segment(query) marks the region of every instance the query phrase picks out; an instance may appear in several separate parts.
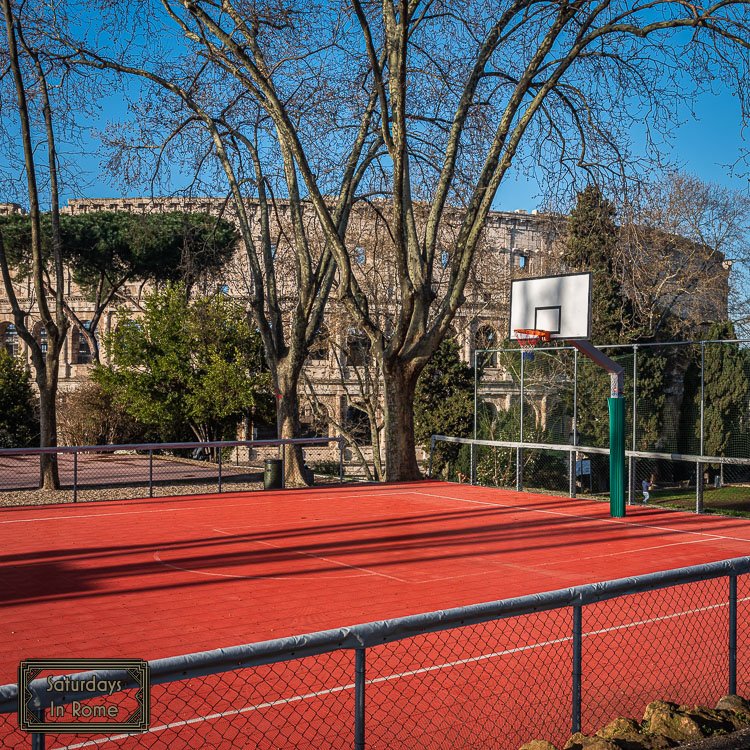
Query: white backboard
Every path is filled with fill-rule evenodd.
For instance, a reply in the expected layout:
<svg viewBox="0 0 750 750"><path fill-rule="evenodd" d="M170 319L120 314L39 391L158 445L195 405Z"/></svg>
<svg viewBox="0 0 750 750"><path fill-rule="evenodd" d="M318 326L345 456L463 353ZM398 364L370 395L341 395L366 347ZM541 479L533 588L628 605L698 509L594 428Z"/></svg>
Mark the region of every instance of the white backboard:
<svg viewBox="0 0 750 750"><path fill-rule="evenodd" d="M550 339L590 339L591 311L591 273L578 273L544 277L513 280L511 284L510 329L509 334L511 339L517 339L515 329L538 329L550 331Z"/></svg>

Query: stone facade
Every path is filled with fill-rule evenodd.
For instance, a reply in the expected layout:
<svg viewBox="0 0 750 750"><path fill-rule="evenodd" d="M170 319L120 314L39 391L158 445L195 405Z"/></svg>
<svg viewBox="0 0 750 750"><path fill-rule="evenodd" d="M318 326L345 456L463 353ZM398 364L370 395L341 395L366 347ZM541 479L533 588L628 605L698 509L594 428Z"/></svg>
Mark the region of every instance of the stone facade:
<svg viewBox="0 0 750 750"><path fill-rule="evenodd" d="M472 363L474 349L496 346L507 337L510 279L551 274L560 271L560 242L566 226L563 217L519 211L490 213L484 234L465 294L466 299L452 325L464 359ZM327 335L308 357L308 387L333 421L327 427L332 433L351 417L350 408L361 395L367 346L332 299L326 319ZM382 233L374 226L372 216L360 210L351 219L346 242L353 248L356 271L373 300L379 300L385 316L393 294L393 275L388 272L388 251ZM227 201L214 198L121 199L75 199L62 209L63 214L76 215L105 210L133 212L200 211L232 218ZM74 329L69 334L60 365L60 390L73 390L86 378L91 366L86 339ZM276 234L280 238L276 272L280 295L290 306L295 300L295 283L287 248L283 246L286 206L278 204ZM133 283L103 317L99 337L103 337L121 317L138 315L138 303L145 290ZM249 278L243 253L239 252L217 284L226 292L240 299L247 298ZM27 356L24 346L15 333L9 303L0 288L0 343L19 356ZM486 396L499 407L506 406L515 390L509 375L496 369L486 379L493 384ZM94 305L76 287L68 271L66 282L67 299L81 321L88 321ZM436 262L434 285L438 293L447 280L451 243L450 226L441 240L441 250ZM35 309L31 284L18 289L19 301L34 319ZM303 418L314 430L315 403L303 399ZM23 213L22 208L12 203L0 205L0 215ZM33 330L40 341L45 335L38 322ZM257 214L257 206L248 202L249 215ZM726 307L726 293L717 305Z"/></svg>

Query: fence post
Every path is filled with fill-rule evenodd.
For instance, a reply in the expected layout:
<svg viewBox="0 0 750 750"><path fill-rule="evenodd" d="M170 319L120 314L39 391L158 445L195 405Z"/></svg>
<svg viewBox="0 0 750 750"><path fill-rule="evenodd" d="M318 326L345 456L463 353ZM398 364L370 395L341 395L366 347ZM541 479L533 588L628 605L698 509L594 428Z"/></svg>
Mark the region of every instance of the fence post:
<svg viewBox="0 0 750 750"><path fill-rule="evenodd" d="M581 699L582 692L581 687L582 665L582 605L573 605L573 633L572 676L572 696L571 729L572 734L581 731Z"/></svg>
<svg viewBox="0 0 750 750"><path fill-rule="evenodd" d="M222 493L222 449L220 445L218 448L218 493Z"/></svg>
<svg viewBox="0 0 750 750"><path fill-rule="evenodd" d="M628 505L632 505L634 498L635 476L634 477L635 459L632 455L628 459Z"/></svg>
<svg viewBox="0 0 750 750"><path fill-rule="evenodd" d="M475 441L478 436L478 356L477 358L478 351L474 349L474 403L473 426L473 437ZM475 446L473 442L470 445L470 484L475 484Z"/></svg>
<svg viewBox="0 0 750 750"><path fill-rule="evenodd" d="M637 449L637 407L638 385L638 367L637 363L638 351L638 344L633 344L633 392L632 415L632 438L631 449L634 453ZM628 504L632 505L634 501L634 497L636 490L636 457L629 457L628 474Z"/></svg>
<svg viewBox="0 0 750 750"><path fill-rule="evenodd" d="M730 574L729 579L729 659L728 692L731 695L736 695L737 650L737 574Z"/></svg>
<svg viewBox="0 0 750 750"><path fill-rule="evenodd" d="M45 750L45 739L46 735L42 733L32 733L31 738L31 746L32 750ZM46 712L44 708L40 707L36 700L35 701L40 721L44 722Z"/></svg>
<svg viewBox="0 0 750 750"><path fill-rule="evenodd" d="M577 476L576 471L578 450L577 449L578 442L577 423L577 395L578 373L578 349L573 349L574 361L573 403L572 432L572 442L575 449L570 455L571 472L570 497L576 497L577 491Z"/></svg>
<svg viewBox="0 0 750 750"><path fill-rule="evenodd" d="M519 442L523 445L524 437L524 379L525 375L524 370L524 359L523 352L521 352L520 377L520 431ZM517 447L516 452L516 491L521 492L523 489L523 447Z"/></svg>
<svg viewBox="0 0 750 750"><path fill-rule="evenodd" d="M575 447L569 451L569 498L576 498L576 452Z"/></svg>
<svg viewBox="0 0 750 750"><path fill-rule="evenodd" d="M474 403L473 426L473 438L476 440L478 436L478 383L477 358L477 352L475 349L474 354L473 366L474 372Z"/></svg>
<svg viewBox="0 0 750 750"><path fill-rule="evenodd" d="M705 341L701 341L701 370L700 391L701 395L700 406L700 456L704 456L704 417L705 395L705 378L704 374L705 368ZM702 513L704 509L703 486L703 474L701 462L696 462L696 513Z"/></svg>
<svg viewBox="0 0 750 750"><path fill-rule="evenodd" d="M341 484L344 480L344 461L345 439L341 435L338 440L339 450L339 480Z"/></svg>
<svg viewBox="0 0 750 750"><path fill-rule="evenodd" d="M149 449L149 497L152 498L153 496L153 449Z"/></svg>
<svg viewBox="0 0 750 750"><path fill-rule="evenodd" d="M433 457L435 445L435 435L431 436L429 457L428 470L428 478L432 478Z"/></svg>
<svg viewBox="0 0 750 750"><path fill-rule="evenodd" d="M78 453L75 449L73 452L73 503L77 502L78 488Z"/></svg>
<svg viewBox="0 0 750 750"><path fill-rule="evenodd" d="M355 750L365 750L365 668L366 650L358 647L355 651L355 690L354 743Z"/></svg>

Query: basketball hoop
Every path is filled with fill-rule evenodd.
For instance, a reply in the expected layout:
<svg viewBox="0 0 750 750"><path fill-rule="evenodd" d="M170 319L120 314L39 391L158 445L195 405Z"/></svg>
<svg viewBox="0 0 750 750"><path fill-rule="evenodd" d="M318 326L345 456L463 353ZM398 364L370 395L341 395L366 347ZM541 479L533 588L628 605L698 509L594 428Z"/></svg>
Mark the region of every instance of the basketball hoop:
<svg viewBox="0 0 750 750"><path fill-rule="evenodd" d="M531 352L541 343L548 343L550 340L550 332L545 330L533 329L515 329L516 339L521 349L525 352Z"/></svg>

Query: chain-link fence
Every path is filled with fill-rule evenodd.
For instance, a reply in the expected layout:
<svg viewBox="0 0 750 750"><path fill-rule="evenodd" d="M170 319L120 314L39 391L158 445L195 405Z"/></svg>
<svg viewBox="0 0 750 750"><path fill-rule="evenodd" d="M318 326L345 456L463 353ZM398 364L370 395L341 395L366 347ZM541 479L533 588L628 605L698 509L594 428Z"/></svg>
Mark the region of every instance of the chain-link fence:
<svg viewBox="0 0 750 750"><path fill-rule="evenodd" d="M643 500L644 483L653 485L648 501L683 507L732 512L750 510L750 340L598 346L625 370L626 446L629 451L629 501ZM609 448L607 401L610 378L600 367L571 347L543 347L527 354L516 348L475 352L475 409L473 434L457 436L549 447L525 448L522 455L513 449L477 449L475 475L478 483L558 492L594 494L609 492L608 456L591 450ZM445 459L439 453L435 458L435 475L460 481L471 472L468 448ZM577 446L576 454L564 455L557 446Z"/></svg>
<svg viewBox="0 0 750 750"><path fill-rule="evenodd" d="M573 496L581 494L600 499L609 499L609 449L590 446L487 440L432 435L427 475L457 482ZM721 477L737 476L750 469L750 458L733 458L634 451L626 450L625 492L629 504L640 503L664 504L693 510L743 514L750 513L750 485L742 483L731 485L723 484ZM691 473L692 479L681 485L654 485L655 467L661 467L661 472ZM709 484L709 472L713 466L718 466L713 486ZM696 485L695 476L703 477ZM705 497L711 505L705 507Z"/></svg>
<svg viewBox="0 0 750 750"><path fill-rule="evenodd" d="M121 748L356 748L496 748L511 750L536 737L562 744L573 731L591 733L618 715L639 717L648 701L662 699L690 705L715 703L721 695L750 690L750 633L747 629L750 559L746 557L467 607L151 662L151 726L145 735L24 735L17 726L18 686L0 686L0 742L4 747L71 748L114 746ZM35 681L28 697L37 714L50 703L46 679ZM56 702L97 701L93 693L69 692ZM122 679L124 689L132 684L123 673L100 672L101 679ZM125 702L133 699L126 689L115 695Z"/></svg>
<svg viewBox="0 0 750 750"><path fill-rule="evenodd" d="M346 476L347 454L342 437L322 437L279 440L136 444L122 445L75 446L41 449L0 449L0 505L123 499L244 491L262 489L267 483L268 462L282 461L275 475L283 484L284 474L282 467L291 465L291 451L301 452L301 471L309 483L341 482ZM44 456L55 456L60 489L40 490L41 463Z"/></svg>

